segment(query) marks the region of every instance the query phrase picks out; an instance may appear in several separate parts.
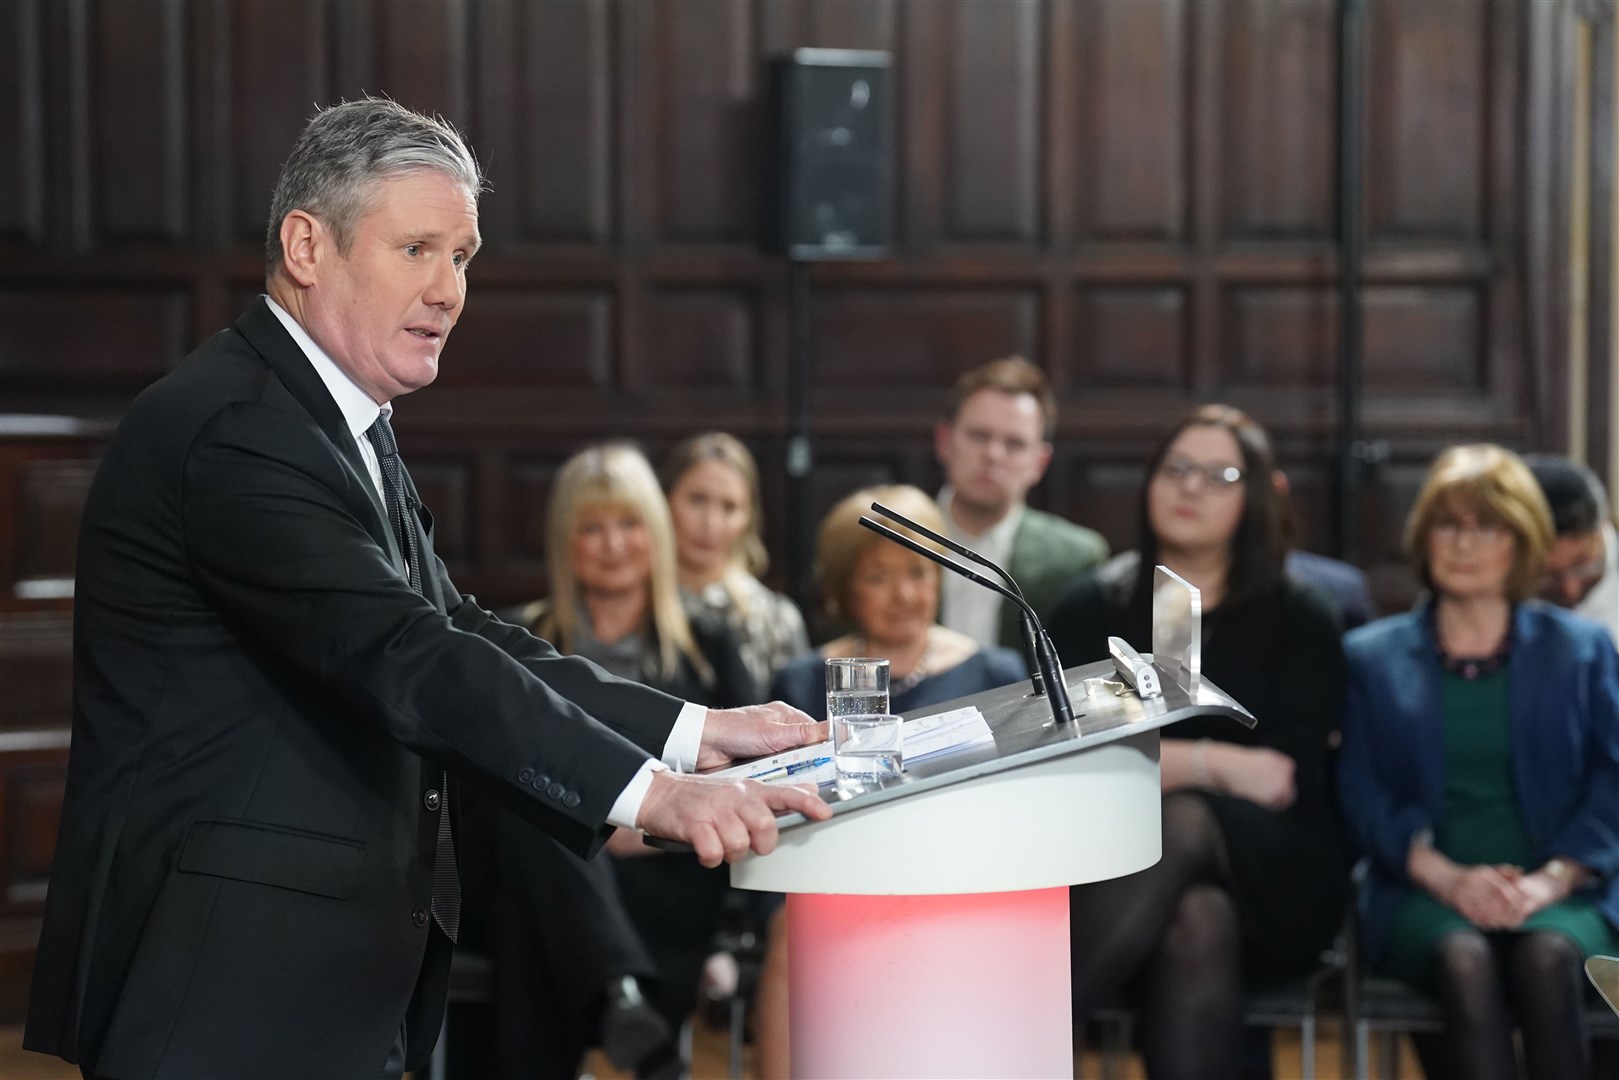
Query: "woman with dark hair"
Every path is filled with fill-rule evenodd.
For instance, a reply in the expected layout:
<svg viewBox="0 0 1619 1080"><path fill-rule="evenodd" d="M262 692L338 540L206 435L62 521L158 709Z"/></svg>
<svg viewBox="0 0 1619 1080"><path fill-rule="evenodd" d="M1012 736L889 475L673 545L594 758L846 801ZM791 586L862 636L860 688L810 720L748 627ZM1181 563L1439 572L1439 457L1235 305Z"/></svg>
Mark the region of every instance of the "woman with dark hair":
<svg viewBox="0 0 1619 1080"><path fill-rule="evenodd" d="M1612 640L1601 626L1532 599L1553 534L1552 516L1534 476L1517 456L1497 445L1452 447L1434 461L1405 529L1407 551L1430 596L1416 610L1361 627L1347 639L1349 682L1338 776L1345 818L1370 862L1364 906L1366 954L1375 967L1437 995L1447 1027L1437 1042L1417 1041L1428 1076L1511 1077L1519 1074L1512 1030L1519 1027L1528 1076L1572 1078L1591 1075L1591 1044L1584 1020L1582 959L1619 948L1619 669Z"/></svg>
<svg viewBox="0 0 1619 1080"><path fill-rule="evenodd" d="M1259 718L1254 730L1220 718L1177 723L1162 741L1163 855L1157 865L1127 878L1075 887L1070 894L1075 1016L1125 994L1140 1011L1146 1069L1151 1077L1236 1076L1244 1064L1243 986L1251 975L1310 971L1340 927L1349 880L1327 768L1328 745L1342 709L1344 666L1337 619L1325 599L1284 575L1285 529L1269 437L1251 418L1229 406L1208 405L1191 412L1151 457L1141 501L1139 547L1079 579L1057 603L1047 623L1064 663L1071 665L1105 659L1109 635L1150 648L1153 568L1162 563L1200 589L1202 600L1202 672Z"/></svg>

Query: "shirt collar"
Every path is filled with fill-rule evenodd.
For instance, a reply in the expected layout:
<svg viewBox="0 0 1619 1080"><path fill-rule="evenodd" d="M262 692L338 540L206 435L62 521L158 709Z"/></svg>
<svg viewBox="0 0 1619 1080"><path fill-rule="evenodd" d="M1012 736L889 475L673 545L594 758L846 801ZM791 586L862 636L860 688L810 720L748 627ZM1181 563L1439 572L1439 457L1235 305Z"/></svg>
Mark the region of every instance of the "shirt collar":
<svg viewBox="0 0 1619 1080"><path fill-rule="evenodd" d="M1026 504L1019 502L1013 505L1000 521L981 534L969 534L958 525L951 512L951 504L953 500L953 487L947 483L941 489L937 498L946 526L946 533L954 539L975 546L1009 550L1012 539L1026 510Z"/></svg>
<svg viewBox="0 0 1619 1080"><path fill-rule="evenodd" d="M303 352L335 401L352 435L357 439L361 438L380 416L391 417L391 402L379 405L321 348L300 324L272 298L264 296L269 308Z"/></svg>

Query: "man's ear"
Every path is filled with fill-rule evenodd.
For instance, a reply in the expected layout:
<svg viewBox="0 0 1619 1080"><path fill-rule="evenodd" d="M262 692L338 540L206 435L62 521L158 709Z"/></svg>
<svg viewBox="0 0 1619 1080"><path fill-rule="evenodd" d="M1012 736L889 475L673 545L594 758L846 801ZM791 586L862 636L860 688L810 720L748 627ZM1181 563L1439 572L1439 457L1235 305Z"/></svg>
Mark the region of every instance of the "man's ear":
<svg viewBox="0 0 1619 1080"><path fill-rule="evenodd" d="M331 240L319 221L303 210L293 210L286 215L280 226L279 235L283 251L283 270L290 279L302 288L316 284L318 260L326 255Z"/></svg>
<svg viewBox="0 0 1619 1080"><path fill-rule="evenodd" d="M1290 482L1285 472L1280 469L1272 471L1271 478L1272 486L1277 496L1283 499L1287 498L1290 492Z"/></svg>
<svg viewBox="0 0 1619 1080"><path fill-rule="evenodd" d="M1043 441L1040 445L1038 460L1036 467L1033 483L1038 484L1042 479L1052 459L1054 452L1053 444L1049 441Z"/></svg>
<svg viewBox="0 0 1619 1080"><path fill-rule="evenodd" d="M952 448L953 434L953 421L941 420L936 423L934 431L935 449L936 458L941 465L948 466Z"/></svg>

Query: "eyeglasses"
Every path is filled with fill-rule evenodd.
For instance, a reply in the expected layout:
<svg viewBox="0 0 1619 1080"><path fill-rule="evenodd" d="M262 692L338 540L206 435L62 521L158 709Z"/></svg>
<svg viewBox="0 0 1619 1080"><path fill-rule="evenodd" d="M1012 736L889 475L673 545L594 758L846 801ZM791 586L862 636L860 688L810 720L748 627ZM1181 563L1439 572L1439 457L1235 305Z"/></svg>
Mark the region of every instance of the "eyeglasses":
<svg viewBox="0 0 1619 1080"><path fill-rule="evenodd" d="M1441 518L1432 525L1431 534L1433 538L1447 544L1454 545L1464 537L1482 545L1493 546L1511 539L1511 530L1503 523L1495 519L1465 520L1453 518Z"/></svg>
<svg viewBox="0 0 1619 1080"><path fill-rule="evenodd" d="M1557 569L1547 568L1543 573L1543 584L1546 589L1560 588L1564 583L1579 586L1590 585L1601 579L1606 570L1606 555L1599 555L1587 561L1567 568Z"/></svg>
<svg viewBox="0 0 1619 1080"><path fill-rule="evenodd" d="M1202 465L1188 459L1176 457L1165 460L1159 467L1158 474L1185 490L1194 476L1204 486L1212 491L1221 492L1231 489L1242 480L1243 474L1238 467L1227 465Z"/></svg>

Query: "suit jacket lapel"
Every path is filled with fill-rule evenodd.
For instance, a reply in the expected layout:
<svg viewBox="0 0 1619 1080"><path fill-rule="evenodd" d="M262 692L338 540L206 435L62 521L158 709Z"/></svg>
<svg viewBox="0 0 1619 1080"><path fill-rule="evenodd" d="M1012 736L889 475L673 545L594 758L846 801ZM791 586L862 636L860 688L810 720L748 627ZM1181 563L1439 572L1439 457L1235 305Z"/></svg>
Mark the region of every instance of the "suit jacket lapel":
<svg viewBox="0 0 1619 1080"><path fill-rule="evenodd" d="M264 359L295 401L306 410L348 471L350 482L367 495L374 512L371 531L395 565L404 566L404 560L386 509L342 412L307 358L261 296L235 321L236 328ZM414 492L407 479L408 502L413 500Z"/></svg>

